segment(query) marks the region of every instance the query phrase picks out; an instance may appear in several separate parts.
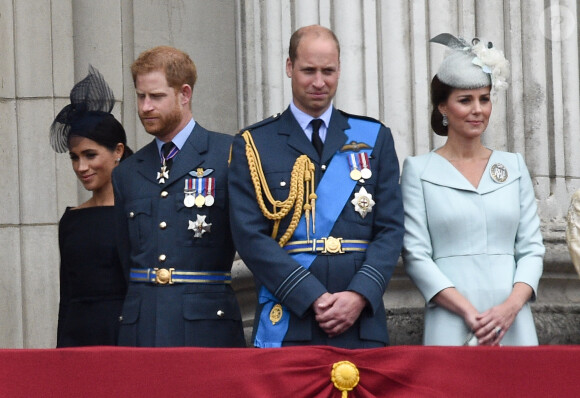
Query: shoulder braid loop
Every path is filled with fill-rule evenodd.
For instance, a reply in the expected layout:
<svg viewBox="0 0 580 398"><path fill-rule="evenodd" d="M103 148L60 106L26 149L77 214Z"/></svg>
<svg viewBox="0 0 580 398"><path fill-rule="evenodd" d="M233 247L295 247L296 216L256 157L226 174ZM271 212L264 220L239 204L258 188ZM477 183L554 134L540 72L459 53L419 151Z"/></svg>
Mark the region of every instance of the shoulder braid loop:
<svg viewBox="0 0 580 398"><path fill-rule="evenodd" d="M271 237L275 239L277 235L280 222L285 217L294 209L289 226L278 242L282 248L292 236L297 226L304 209L307 228L307 237L309 241L310 227L310 213L312 213L312 224L313 234L315 230L315 208L316 196L314 186L314 164L306 155L302 155L296 159L292 170L288 197L283 201L275 200L270 191L263 170L259 154L249 130L245 130L242 135L246 143L246 155L252 181L256 194L257 202L264 216L268 219L275 221ZM264 200L264 195L272 207L272 211L269 210Z"/></svg>

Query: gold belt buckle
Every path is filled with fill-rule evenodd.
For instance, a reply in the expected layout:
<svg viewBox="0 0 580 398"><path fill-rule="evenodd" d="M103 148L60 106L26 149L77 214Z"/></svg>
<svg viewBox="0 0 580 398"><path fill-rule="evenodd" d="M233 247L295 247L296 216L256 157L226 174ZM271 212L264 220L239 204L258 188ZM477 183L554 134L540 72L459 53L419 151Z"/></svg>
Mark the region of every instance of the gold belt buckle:
<svg viewBox="0 0 580 398"><path fill-rule="evenodd" d="M324 248L322 252L320 253L325 254L340 254L344 253L343 249L342 248L342 238L337 238L330 236L326 238L321 238L324 244Z"/></svg>
<svg viewBox="0 0 580 398"><path fill-rule="evenodd" d="M155 272L155 283L158 284L163 285L168 284L172 284L174 283L172 279L172 274L175 269L173 268L166 269L164 268L158 269L160 268L154 268Z"/></svg>

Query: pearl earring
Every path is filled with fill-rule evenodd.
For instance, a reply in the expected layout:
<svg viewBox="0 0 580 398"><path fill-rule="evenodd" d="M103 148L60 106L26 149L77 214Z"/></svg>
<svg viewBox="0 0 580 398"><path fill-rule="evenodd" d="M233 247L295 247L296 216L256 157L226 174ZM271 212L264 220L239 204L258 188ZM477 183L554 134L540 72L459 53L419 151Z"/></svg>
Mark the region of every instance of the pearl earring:
<svg viewBox="0 0 580 398"><path fill-rule="evenodd" d="M448 119L446 114L443 114L442 125L446 127L447 125L448 127Z"/></svg>

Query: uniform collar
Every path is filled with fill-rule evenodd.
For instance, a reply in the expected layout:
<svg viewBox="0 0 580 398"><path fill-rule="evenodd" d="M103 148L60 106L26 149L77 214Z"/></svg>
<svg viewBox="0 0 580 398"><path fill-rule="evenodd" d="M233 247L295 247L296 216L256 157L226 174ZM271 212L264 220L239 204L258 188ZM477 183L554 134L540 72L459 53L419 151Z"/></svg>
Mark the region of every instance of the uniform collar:
<svg viewBox="0 0 580 398"><path fill-rule="evenodd" d="M185 143L192 132L196 124L195 120L192 118L188 123L172 140L172 141L176 146L181 151ZM157 146L158 152L161 157L161 147L165 143L156 137L155 140Z"/></svg>
<svg viewBox="0 0 580 398"><path fill-rule="evenodd" d="M295 106L293 99L290 103L290 109L294 117L301 127L304 132L313 119L319 119L323 120L325 128L328 128L333 109L332 103L328 108L323 114L316 118L302 111Z"/></svg>

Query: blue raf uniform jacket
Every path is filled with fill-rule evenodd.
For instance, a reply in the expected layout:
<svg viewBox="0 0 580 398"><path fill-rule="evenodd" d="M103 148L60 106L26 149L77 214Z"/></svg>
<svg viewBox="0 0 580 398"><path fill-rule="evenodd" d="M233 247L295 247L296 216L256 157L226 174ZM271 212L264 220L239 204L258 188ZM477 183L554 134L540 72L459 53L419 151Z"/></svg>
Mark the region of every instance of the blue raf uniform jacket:
<svg viewBox="0 0 580 398"><path fill-rule="evenodd" d="M231 224L235 243L240 255L255 276L258 292L263 285L271 292L284 292L283 304L290 310L288 330L282 343L286 345L320 344L352 348L375 347L388 344L385 308L382 298L401 251L404 230L403 221L403 208L399 183L399 166L390 130L381 124L371 157L372 177L362 182L357 182L331 232L331 236L346 239L359 239L371 241L366 252L351 252L335 255L318 255L306 272L277 242L289 224L290 214L282 221L276 239L271 238L273 222L265 218L256 201L256 194L250 176L243 137L239 135L234 139L229 179ZM350 129L348 118L361 118L333 109L321 159L288 108L281 116L269 118L249 128L261 158L261 164L270 189L275 199L283 200L288 197L292 168L297 158L305 153L315 164L316 185L320 181L323 171L333 157L347 142L345 130ZM358 320L351 328L339 336L328 338L316 322L311 306L315 300L325 292L333 293L347 290L355 291L365 297L368 303ZM371 194L376 204L364 219L350 202L363 186ZM254 334L262 306L258 305L255 321ZM349 174L349 166L344 164L344 172ZM302 275L297 281L290 275Z"/></svg>
<svg viewBox="0 0 580 398"><path fill-rule="evenodd" d="M123 162L114 170L113 179L118 226L118 245L125 272L129 275L131 269L162 268L180 271L215 272L230 273L235 252L229 226L227 184L227 165L232 136L208 131L197 123L180 152L175 156L167 181L161 185L156 178L161 165L155 140ZM179 283L162 285L151 282L130 281L121 319L119 344L130 346L195 346L228 347L245 346L240 310L232 288L229 284ZM215 202L211 207L184 206L185 179L195 178L198 167L207 171L214 170L206 176L215 178ZM210 231L196 238L193 231L188 229L191 221L196 223L198 215L205 216L206 223L211 224Z"/></svg>

